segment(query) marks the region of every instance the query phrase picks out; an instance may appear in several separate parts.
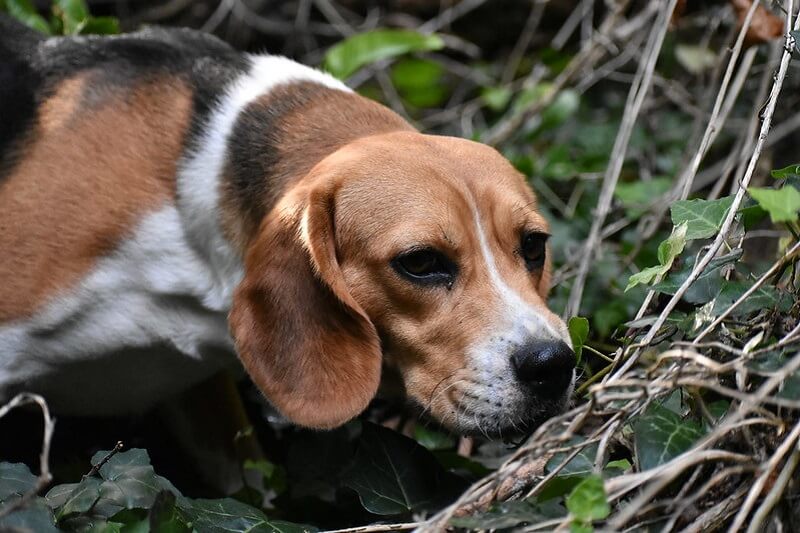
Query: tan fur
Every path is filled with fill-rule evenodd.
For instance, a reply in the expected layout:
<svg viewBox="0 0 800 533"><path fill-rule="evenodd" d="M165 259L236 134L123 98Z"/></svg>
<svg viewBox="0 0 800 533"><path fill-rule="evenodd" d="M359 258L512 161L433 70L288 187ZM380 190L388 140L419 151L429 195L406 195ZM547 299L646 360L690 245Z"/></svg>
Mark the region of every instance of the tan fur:
<svg viewBox="0 0 800 533"><path fill-rule="evenodd" d="M112 250L124 235L129 234L142 214L154 210L173 196L175 171L191 110L191 97L187 88L175 80L162 79L123 89L85 107L80 104L91 86L89 73L63 82L52 97L41 106L39 120L29 145L23 148L19 163L0 183L0 277L0 322L27 317L56 293L66 290L79 281L100 257Z"/></svg>

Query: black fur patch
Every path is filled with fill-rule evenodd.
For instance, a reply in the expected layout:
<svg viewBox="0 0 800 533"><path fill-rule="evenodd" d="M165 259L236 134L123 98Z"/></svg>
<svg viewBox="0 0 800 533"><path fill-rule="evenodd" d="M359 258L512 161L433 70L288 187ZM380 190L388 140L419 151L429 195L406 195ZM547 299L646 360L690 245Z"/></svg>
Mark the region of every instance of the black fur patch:
<svg viewBox="0 0 800 533"><path fill-rule="evenodd" d="M37 105L36 96L42 87L42 77L31 66L28 59L28 53L40 40L39 34L32 30L19 24L0 14L0 180L14 164L20 146L30 125L35 120Z"/></svg>
<svg viewBox="0 0 800 533"><path fill-rule="evenodd" d="M252 103L241 111L233 128L228 146L228 164L229 186L237 205L250 221L260 220L269 210L282 192L284 184L274 182L287 177L277 175L275 168L281 157L279 147L287 135L285 121L288 115L307 106L311 100L332 89L314 82L299 82L291 85L291 90L281 91L280 95L269 99L269 105L257 102Z"/></svg>

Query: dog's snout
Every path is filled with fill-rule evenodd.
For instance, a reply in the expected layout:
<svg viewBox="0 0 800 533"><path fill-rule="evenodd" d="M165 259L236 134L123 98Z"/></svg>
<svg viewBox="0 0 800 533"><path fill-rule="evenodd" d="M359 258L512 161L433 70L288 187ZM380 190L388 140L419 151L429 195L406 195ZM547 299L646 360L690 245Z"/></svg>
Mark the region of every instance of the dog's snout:
<svg viewBox="0 0 800 533"><path fill-rule="evenodd" d="M531 386L537 394L554 395L561 395L571 382L576 360L575 353L567 344L560 340L546 341L539 340L527 342L514 351L511 357L513 367L518 378L523 382Z"/></svg>

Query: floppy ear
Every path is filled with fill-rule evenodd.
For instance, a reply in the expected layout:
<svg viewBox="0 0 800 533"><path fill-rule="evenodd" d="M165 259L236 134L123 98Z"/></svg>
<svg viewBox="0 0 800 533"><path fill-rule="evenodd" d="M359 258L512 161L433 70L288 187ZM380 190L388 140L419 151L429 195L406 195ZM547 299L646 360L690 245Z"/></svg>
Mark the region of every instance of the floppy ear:
<svg viewBox="0 0 800 533"><path fill-rule="evenodd" d="M265 219L245 253L245 275L234 296L229 322L238 354L250 376L276 408L296 424L318 428L331 428L342 424L362 412L374 396L380 381L381 361L380 342L374 326L348 291L336 257L333 222L333 184L325 184L306 193L298 193L300 208L285 216L286 210L275 209Z"/></svg>

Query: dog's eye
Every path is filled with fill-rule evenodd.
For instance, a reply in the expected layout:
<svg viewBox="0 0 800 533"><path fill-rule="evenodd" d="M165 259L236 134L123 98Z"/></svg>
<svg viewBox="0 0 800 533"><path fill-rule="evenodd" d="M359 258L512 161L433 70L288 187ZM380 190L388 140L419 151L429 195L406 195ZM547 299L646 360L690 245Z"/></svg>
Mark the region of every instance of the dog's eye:
<svg viewBox="0 0 800 533"><path fill-rule="evenodd" d="M455 266L440 252L430 249L420 249L401 254L392 261L392 265L397 272L410 280L418 283L451 285L455 274Z"/></svg>
<svg viewBox="0 0 800 533"><path fill-rule="evenodd" d="M529 270L533 270L541 268L544 264L546 253L546 243L549 235L543 233L534 232L525 234L522 238L521 247L521 254Z"/></svg>

